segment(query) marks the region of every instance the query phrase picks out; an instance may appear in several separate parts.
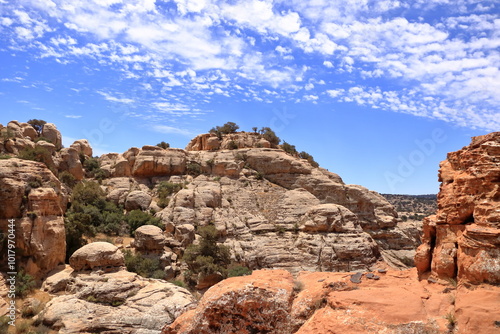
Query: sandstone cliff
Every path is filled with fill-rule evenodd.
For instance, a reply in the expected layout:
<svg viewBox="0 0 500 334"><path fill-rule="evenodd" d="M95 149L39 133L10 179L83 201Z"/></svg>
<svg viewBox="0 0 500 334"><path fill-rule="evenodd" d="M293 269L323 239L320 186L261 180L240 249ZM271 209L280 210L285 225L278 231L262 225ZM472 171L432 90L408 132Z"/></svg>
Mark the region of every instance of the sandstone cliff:
<svg viewBox="0 0 500 334"><path fill-rule="evenodd" d="M0 204L0 230L4 233L3 238L7 237L6 231L9 219L14 219L15 225L17 265L31 275L40 278L59 264L64 263L66 247L64 222L63 215L66 208L67 194L60 182L43 163L13 158L5 160L0 160ZM7 263L7 249L0 249L2 271L11 271L6 268ZM6 243L2 242L0 247L6 247Z"/></svg>
<svg viewBox="0 0 500 334"><path fill-rule="evenodd" d="M434 276L445 279L456 278L461 281L475 283L487 282L496 284L500 283L500 131L490 134L473 138L470 145L448 155L447 159L440 164L439 179L441 183L438 199L438 210L436 215L427 217L424 221L424 231L423 244L419 247L414 261L421 275L429 271Z"/></svg>
<svg viewBox="0 0 500 334"><path fill-rule="evenodd" d="M181 255L182 249L195 240L195 227L214 224L221 236L220 241L230 247L234 259L252 268L281 268L296 272L302 270L342 271L369 268L382 257L395 266L403 267L410 262L418 243L414 226L403 225L392 206L380 195L361 186L345 184L339 176L324 169L312 167L307 160L297 158L279 149L270 148L256 133L236 133L219 138L208 133L194 138L185 150L146 146L141 149L133 148L122 154L111 153L101 156L100 165L111 176L103 182L111 200L126 206L128 202L139 203L133 198L141 198L142 208L159 210L155 196L160 180L187 186L171 197L167 207L156 214L166 225L166 245ZM228 142L232 143L234 149L223 149Z"/></svg>

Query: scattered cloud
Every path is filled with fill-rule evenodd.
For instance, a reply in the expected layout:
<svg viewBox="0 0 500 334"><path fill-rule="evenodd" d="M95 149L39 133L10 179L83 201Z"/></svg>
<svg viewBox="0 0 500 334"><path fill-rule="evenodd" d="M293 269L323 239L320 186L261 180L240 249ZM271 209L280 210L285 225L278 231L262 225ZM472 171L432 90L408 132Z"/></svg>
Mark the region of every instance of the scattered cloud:
<svg viewBox="0 0 500 334"><path fill-rule="evenodd" d="M66 115L63 117L74 119L78 119L84 117L81 115Z"/></svg>
<svg viewBox="0 0 500 334"><path fill-rule="evenodd" d="M200 105L227 98L242 101L257 101L269 103L277 101L299 101L311 103L350 103L425 117L441 119L455 124L491 130L500 128L497 114L500 107L500 20L496 1L450 0L411 1L401 0L360 0L344 2L288 0L240 0L228 2L220 0L174 0L168 3L151 0L110 0L106 1L56 0L21 0L14 2L4 2L0 11L0 38L3 52L25 52L38 61L51 61L64 65L86 64L84 71L92 75L111 70L115 77L109 76L94 90L106 100L118 104L143 107L145 111L128 111L131 117L140 115L149 119L196 117L205 113ZM1 83L26 84L22 75L2 78ZM82 88L70 88L79 94Z"/></svg>
<svg viewBox="0 0 500 334"><path fill-rule="evenodd" d="M152 128L154 131L166 134L177 134L189 137L192 137L194 134L189 131L188 130L174 127L165 125L153 125Z"/></svg>

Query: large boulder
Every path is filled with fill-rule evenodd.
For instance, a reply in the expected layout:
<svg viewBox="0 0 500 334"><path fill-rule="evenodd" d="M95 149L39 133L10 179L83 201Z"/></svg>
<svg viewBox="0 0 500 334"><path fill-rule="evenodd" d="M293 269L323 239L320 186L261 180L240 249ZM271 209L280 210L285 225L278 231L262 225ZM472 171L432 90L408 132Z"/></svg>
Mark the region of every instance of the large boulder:
<svg viewBox="0 0 500 334"><path fill-rule="evenodd" d="M74 148L80 155L80 153L88 157L92 157L93 152L91 147L87 139L79 139L81 140L76 140L70 147Z"/></svg>
<svg viewBox="0 0 500 334"><path fill-rule="evenodd" d="M69 260L71 267L76 271L94 270L98 269L105 270L111 270L119 268L125 264L123 254L115 245L105 242L93 242L82 247L72 254Z"/></svg>
<svg viewBox="0 0 500 334"><path fill-rule="evenodd" d="M500 132L495 132L487 135L474 137L470 145L455 152L449 153L447 159L440 164L439 179L441 183L438 198L438 210L436 216L428 217L424 222L424 234L422 238L422 245L418 248L415 262L420 274L430 271L432 275L444 279L457 278L462 281L477 283L486 282L494 284L500 283L500 200L498 195L500 186L500 167L498 163L500 156Z"/></svg>
<svg viewBox="0 0 500 334"><path fill-rule="evenodd" d="M46 138L50 140L55 146L58 151L62 148L62 138L61 134L57 129L56 125L51 123L47 123L43 126L41 135Z"/></svg>
<svg viewBox="0 0 500 334"><path fill-rule="evenodd" d="M147 193L143 191L135 190L137 191L132 191L127 195L125 203L125 209L129 211L138 209L142 210L146 210L149 206L152 200L152 197Z"/></svg>
<svg viewBox="0 0 500 334"><path fill-rule="evenodd" d="M195 334L202 333L206 334L227 333L267 333L286 334L291 333L291 318L290 314L294 286L293 278L289 272L281 270L282 271L255 271L250 277L236 277L225 280L214 286L205 293L197 308L186 313L176 319L174 323L165 328L162 334Z"/></svg>
<svg viewBox="0 0 500 334"><path fill-rule="evenodd" d="M134 237L135 238L132 245L136 250L144 252L162 252L165 244L165 237L161 228L153 225L143 225L135 230Z"/></svg>

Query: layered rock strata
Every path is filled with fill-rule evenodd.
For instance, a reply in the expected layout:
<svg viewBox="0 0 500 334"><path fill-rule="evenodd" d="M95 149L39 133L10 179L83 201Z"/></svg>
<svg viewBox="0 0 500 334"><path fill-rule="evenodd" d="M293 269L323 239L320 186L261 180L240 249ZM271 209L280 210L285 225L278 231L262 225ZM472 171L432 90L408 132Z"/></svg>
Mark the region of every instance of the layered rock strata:
<svg viewBox="0 0 500 334"><path fill-rule="evenodd" d="M445 279L457 278L461 281L476 283L486 282L496 284L500 283L500 131L486 135L474 137L470 145L455 152L449 153L447 159L440 164L439 179L441 183L438 199L438 210L436 215L427 217L424 221L424 227L423 244L419 247L414 261L421 275L429 271L432 275Z"/></svg>

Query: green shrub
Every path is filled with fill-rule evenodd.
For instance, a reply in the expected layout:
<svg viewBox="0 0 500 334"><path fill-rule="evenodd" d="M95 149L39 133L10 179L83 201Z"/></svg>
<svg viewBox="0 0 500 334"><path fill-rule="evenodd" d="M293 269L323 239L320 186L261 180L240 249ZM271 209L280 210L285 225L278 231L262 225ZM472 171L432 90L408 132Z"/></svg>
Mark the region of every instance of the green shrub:
<svg viewBox="0 0 500 334"><path fill-rule="evenodd" d="M163 181L159 183L158 188L158 197L161 198L165 198L180 191L184 187L183 185L179 183L175 183L167 181Z"/></svg>
<svg viewBox="0 0 500 334"><path fill-rule="evenodd" d="M148 213L144 212L140 210L132 210L125 216L125 220L129 226L130 230L130 235L134 237L135 230L141 226L146 225L154 225L163 228L163 224L160 219L152 216Z"/></svg>
<svg viewBox="0 0 500 334"><path fill-rule="evenodd" d="M213 225L203 226L198 228L198 233L201 237L198 245L191 245L186 248L183 258L191 272L195 274L201 273L206 275L218 272L227 277L227 271L226 267L230 264L230 255L229 248L223 245L217 245L218 233Z"/></svg>
<svg viewBox="0 0 500 334"><path fill-rule="evenodd" d="M185 283L183 281L179 280L173 280L169 281L169 282L175 285L180 287L185 288L187 287Z"/></svg>
<svg viewBox="0 0 500 334"><path fill-rule="evenodd" d="M4 160L12 158L10 155L4 154L0 154L0 160Z"/></svg>
<svg viewBox="0 0 500 334"><path fill-rule="evenodd" d="M188 175L197 176L202 174L202 170L201 167L198 163L194 162L189 162L186 167L186 171Z"/></svg>
<svg viewBox="0 0 500 334"><path fill-rule="evenodd" d="M157 146L161 148L166 149L170 148L170 144L165 142L166 141L163 141L159 143L155 146Z"/></svg>
<svg viewBox="0 0 500 334"><path fill-rule="evenodd" d="M281 146L282 149L289 154L294 155L296 155L298 153L295 146L290 144L285 141Z"/></svg>
<svg viewBox="0 0 500 334"><path fill-rule="evenodd" d="M260 133L264 139L265 139L275 146L279 144L281 140L271 128L267 127L263 127L262 129L261 127Z"/></svg>
<svg viewBox="0 0 500 334"><path fill-rule="evenodd" d="M76 185L78 181L76 179L72 174L67 171L64 171L58 175L60 176L58 177L61 182L65 184L70 188L72 188Z"/></svg>
<svg viewBox="0 0 500 334"><path fill-rule="evenodd" d="M100 167L100 166L99 162L97 158L92 157L87 159L83 162L83 166L85 170L85 171L90 173L94 171Z"/></svg>
<svg viewBox="0 0 500 334"><path fill-rule="evenodd" d="M35 289L36 283L33 277L25 272L25 271L21 269L17 274L16 276L16 280L15 293L17 298L24 298L31 292Z"/></svg>
<svg viewBox="0 0 500 334"><path fill-rule="evenodd" d="M9 128L5 127L1 129L0 130L0 136L3 141L7 141L6 140L16 137L15 136L14 132Z"/></svg>
<svg viewBox="0 0 500 334"><path fill-rule="evenodd" d="M252 270L245 266L237 265L233 266L228 269L228 277L233 277L250 275L252 274Z"/></svg>
<svg viewBox="0 0 500 334"><path fill-rule="evenodd" d="M9 322L12 320L9 317L5 316L1 316L0 319L0 333L7 333L7 331L9 327Z"/></svg>
<svg viewBox="0 0 500 334"><path fill-rule="evenodd" d="M78 183L74 188L71 200L71 206L67 212L65 219L67 251L67 259L76 250L86 244L84 237L94 237L97 232L101 232L109 234L119 234L125 221L122 209L106 199L104 191L100 188L99 184L93 181L86 181Z"/></svg>
<svg viewBox="0 0 500 334"><path fill-rule="evenodd" d="M299 153L299 157L303 159L305 159L314 167L319 167L319 164L314 160L313 156L308 153L304 151L303 151Z"/></svg>
<svg viewBox="0 0 500 334"><path fill-rule="evenodd" d="M144 277L150 278L154 278L163 279L165 275L158 259L146 257L140 254L134 254L129 250L125 250L124 254L125 264L128 271L136 273Z"/></svg>
<svg viewBox="0 0 500 334"><path fill-rule="evenodd" d="M34 148L28 147L26 147L19 152L18 158L21 159L34 161L41 162L48 166L50 166L52 163L51 153L45 148L40 146L35 146Z"/></svg>
<svg viewBox="0 0 500 334"><path fill-rule="evenodd" d="M39 119L31 119L26 122L29 124L35 129L39 136L42 133L43 127L47 122L43 120Z"/></svg>

